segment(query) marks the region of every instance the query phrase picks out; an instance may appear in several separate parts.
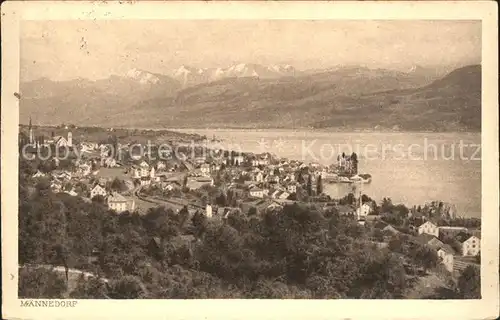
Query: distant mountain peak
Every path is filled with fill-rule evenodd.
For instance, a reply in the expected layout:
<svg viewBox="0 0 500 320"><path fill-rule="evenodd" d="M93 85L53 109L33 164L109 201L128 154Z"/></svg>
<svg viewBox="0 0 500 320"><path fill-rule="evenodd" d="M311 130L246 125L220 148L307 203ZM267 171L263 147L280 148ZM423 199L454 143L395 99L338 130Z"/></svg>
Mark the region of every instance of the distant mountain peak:
<svg viewBox="0 0 500 320"><path fill-rule="evenodd" d="M296 69L292 66L288 64L284 64L286 65L272 65L268 66L269 70L282 74L291 74L295 73Z"/></svg>
<svg viewBox="0 0 500 320"><path fill-rule="evenodd" d="M244 68L247 68L247 65L244 63L240 63L236 65L230 67L229 70L233 70L239 72L240 72L246 69Z"/></svg>
<svg viewBox="0 0 500 320"><path fill-rule="evenodd" d="M261 78L278 78L284 76L296 75L296 71L294 67L288 64L282 65L267 65L269 66L254 63L238 62L226 67L196 68L184 65L172 70L171 76L179 81L183 84L183 87L204 83L221 80L225 78L240 78L244 77Z"/></svg>
<svg viewBox="0 0 500 320"><path fill-rule="evenodd" d="M417 73L426 71L427 70L423 67L419 65L415 65L411 66L408 70L407 73Z"/></svg>
<svg viewBox="0 0 500 320"><path fill-rule="evenodd" d="M185 76L191 73L192 73L192 68L188 67L184 65L181 65L181 66L173 71L173 75L177 77L178 76Z"/></svg>
<svg viewBox="0 0 500 320"><path fill-rule="evenodd" d="M256 69L258 69L257 65L248 64L244 63L239 63L234 65L233 65L226 69L222 74L231 77L247 77L251 76L252 77L259 76L259 74Z"/></svg>
<svg viewBox="0 0 500 320"><path fill-rule="evenodd" d="M131 68L127 73L127 77L135 80L142 84L156 84L160 82L159 78L153 74L146 71L135 68Z"/></svg>

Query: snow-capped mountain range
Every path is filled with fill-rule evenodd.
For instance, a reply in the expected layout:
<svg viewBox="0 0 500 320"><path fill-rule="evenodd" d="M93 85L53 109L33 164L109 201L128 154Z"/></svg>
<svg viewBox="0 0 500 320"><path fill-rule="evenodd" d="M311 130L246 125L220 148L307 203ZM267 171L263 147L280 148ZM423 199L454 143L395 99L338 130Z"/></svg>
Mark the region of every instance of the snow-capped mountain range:
<svg viewBox="0 0 500 320"><path fill-rule="evenodd" d="M282 77L291 77L324 72L335 72L339 70L349 70L349 68L343 67L339 67L320 70L315 70L299 71L290 65L266 65L251 63L239 63L223 68L219 67L215 68L198 68L186 65L182 65L174 69L163 73L163 74L146 71L135 68L131 69L124 75L124 79L132 80L134 82L143 86L152 87L161 86L166 84L170 87L175 86L173 82L177 83L180 88L184 88L229 78L246 78L269 79L276 79ZM419 66L415 66L405 71L409 74L427 73L429 71ZM364 67L367 70L372 70Z"/></svg>
<svg viewBox="0 0 500 320"><path fill-rule="evenodd" d="M181 82L183 86L220 80L226 78L239 78L243 77L266 78L276 78L288 76L294 76L298 74L297 70L292 65L272 65L266 66L258 64L239 63L225 68L197 68L183 65L173 70L169 75L175 79Z"/></svg>
<svg viewBox="0 0 500 320"><path fill-rule="evenodd" d="M399 124L403 128L441 128L444 120L453 131L462 128L480 128L481 66L476 65L461 67L444 76L434 77L432 68L408 68L403 71L362 67L345 67L314 70L296 71L292 66L267 66L252 64L236 64L225 68L196 68L185 66L166 72L155 72L133 69L101 79L93 80L80 78L63 81L54 81L45 77L20 84L20 118L26 120L33 116L40 123L54 124L67 123L122 126L180 125L195 127L209 123L213 126L295 127L299 126L330 127L348 126L359 127L378 123L389 128ZM436 121L416 117L431 111ZM325 117L325 113L334 115L340 111L350 117ZM300 119L284 124L282 114L290 114L290 119ZM365 117L361 119L358 115L367 112L370 116L370 121ZM408 117L409 105L414 111L415 117ZM395 112L402 117L394 117Z"/></svg>

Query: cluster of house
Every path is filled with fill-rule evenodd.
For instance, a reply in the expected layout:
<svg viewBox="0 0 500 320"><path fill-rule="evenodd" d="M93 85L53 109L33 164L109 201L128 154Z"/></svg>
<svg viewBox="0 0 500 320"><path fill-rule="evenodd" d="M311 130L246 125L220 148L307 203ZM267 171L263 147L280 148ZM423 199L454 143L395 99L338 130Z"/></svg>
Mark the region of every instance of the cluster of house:
<svg viewBox="0 0 500 320"><path fill-rule="evenodd" d="M317 164L311 164L307 165L298 161L275 158L268 153L256 155L252 154L232 155L226 158L222 157L215 159L206 158L201 156L182 161L187 171L184 187L189 190L195 190L207 185L212 187L223 165L225 169L224 173L225 181L221 186L226 192L231 191L239 200L241 206L248 208L255 207L259 212L280 207L285 203L294 201L289 199L291 195L296 194L298 189L302 185L297 181L298 171L309 168L303 172L310 172L302 177L304 181L308 180L311 173L311 188L316 192L318 177L326 173L326 169ZM163 176L159 180L151 178L154 173L145 162L140 164L135 172L148 184L153 181L164 189L170 190L181 187L178 181ZM211 216L212 209L208 207L204 210L207 216Z"/></svg>
<svg viewBox="0 0 500 320"><path fill-rule="evenodd" d="M35 142L36 147L49 144L54 144L58 147L67 147L78 148L80 158L72 160L71 167L66 167L63 169L59 169L60 160L55 156L51 159L56 169L46 173L39 170L31 177L35 179L40 178L48 178L50 182L50 187L54 193L64 192L72 196L78 196L84 199L89 200L99 196L103 197L109 209L119 212L135 210L135 203L133 199L129 199L118 193L106 190L107 183L111 181L112 177L104 178L99 175L100 168L117 168L123 166L110 156L106 146L95 143L87 142L83 142L73 146L72 136L71 132L68 132L68 138L60 137L55 137L51 140L35 139L30 120L29 135L29 142ZM132 185L126 185L129 189L133 187ZM86 186L82 188L78 188L78 186Z"/></svg>
<svg viewBox="0 0 500 320"><path fill-rule="evenodd" d="M410 237L415 241L430 248L435 251L446 269L450 272L463 270L467 266L471 264L475 265L475 257L480 254L481 240L479 231L471 231L465 227L438 226L430 221L426 221L417 228L418 233L418 237ZM393 235L401 234L401 231L391 225L381 221L376 221L374 226L382 231L386 234ZM454 248L450 245L441 241L444 237L455 240L457 244Z"/></svg>
<svg viewBox="0 0 500 320"><path fill-rule="evenodd" d="M480 233L471 234L467 228L463 227L441 226L436 226L433 222L427 221L418 227L418 232L426 244L437 252L447 270L451 272L455 270L461 270L473 261L475 261L467 258L479 256L481 245ZM445 236L454 239L460 246L458 251L449 246L438 239Z"/></svg>
<svg viewBox="0 0 500 320"><path fill-rule="evenodd" d="M132 199L124 196L116 192L108 192L101 184L97 184L90 190L90 198L93 199L96 197L101 196L104 200L110 210L113 210L119 213L126 211L135 211L135 201Z"/></svg>
<svg viewBox="0 0 500 320"><path fill-rule="evenodd" d="M158 182L160 181L160 177L156 175L155 166L150 166L146 161L142 161L139 165L134 165L132 166L133 174L133 179L137 181L142 186L149 185L153 183Z"/></svg>
<svg viewBox="0 0 500 320"><path fill-rule="evenodd" d="M249 197L260 198L271 196L275 198L286 199L290 194L295 193L298 185L295 181L295 177L294 172L287 163L283 162L277 165L271 164L271 158L269 154L264 154L257 157L250 158L249 156L239 155L234 155L226 158L210 159L200 156L182 161L182 165L187 171L185 186L188 190L196 190L206 185L213 186L215 182L214 178L223 166L228 169L225 171L230 175L231 179L228 186L229 189L237 189L244 185L244 189ZM144 160L137 168L134 168L134 178L141 179L141 185L147 185L157 182L164 188L172 188L168 178L164 179L158 177L157 173L155 177L155 168L147 164ZM161 170L160 165L161 161L156 164L156 170ZM241 184L237 181L243 181Z"/></svg>
<svg viewBox="0 0 500 320"><path fill-rule="evenodd" d="M54 193L59 193L63 192L72 196L79 196L85 199L92 199L100 195L107 203L109 208L118 212L129 211L133 211L135 208L135 202L131 199L127 199L118 193L106 190L106 185L109 180L104 178L96 179L92 179L87 176L91 176L90 164L84 163L77 166L74 172L67 170L54 170L49 173L44 173L38 170L32 177L36 179L39 178L50 178L50 187ZM90 186L90 191L79 190L76 188L77 184ZM92 184L90 181L96 181Z"/></svg>
<svg viewBox="0 0 500 320"><path fill-rule="evenodd" d="M317 182L318 176L323 176L327 174L327 169L313 163L308 165L299 161L283 159L273 159L269 154L262 154L260 155L254 155L244 163L250 164L243 169L234 169L229 171L233 179L228 188L241 188L242 184L244 185L244 189L249 197L258 199L269 198L279 200L287 200L291 195L296 194L298 189L309 180L309 175L311 175L311 188L316 194ZM309 172L302 174L302 183L298 181L300 172ZM307 167L308 171L304 171Z"/></svg>
<svg viewBox="0 0 500 320"><path fill-rule="evenodd" d="M116 193L111 194L104 186L111 180L102 178L99 172L102 168L116 168L127 173L127 181L132 183L131 190L134 185L147 186L159 186L162 190L170 191L184 187L190 190L196 190L207 185L212 187L215 183L214 179L223 166L227 169L225 174L230 176L230 180L225 187L251 202L258 202L263 199L268 200L268 206L275 207L292 200L292 196L301 188L310 188L313 193L317 194L318 182L319 178L326 180L336 174L331 168L315 163L306 164L300 161L276 158L269 153L257 154L246 153L242 154L229 153L219 150L221 157L215 158L208 158L204 156L198 156L189 159L172 161L168 160L149 161L143 160L127 160L127 164L119 161L113 156L110 148L114 147L120 150L128 147L117 143L113 146L83 141L74 146L71 133L68 131L68 137L55 137L54 141L59 146L70 146L78 149L80 159L74 162L73 170L54 170L51 174L51 186L54 192L66 192L74 196L88 197L89 193L83 194L73 187L69 190L65 190L65 185L75 185L74 182L86 184L87 190L91 190L90 199L99 194L106 199L110 208L119 211L131 210L135 205L124 196ZM356 157L342 155L339 159L338 167L345 171L352 172L357 172L357 162ZM358 217L368 214L371 209L368 205L360 205L353 210ZM30 125L30 141L36 140ZM179 175L177 171L183 171L187 173L183 182L184 175ZM40 177L47 174L37 172L34 177Z"/></svg>
<svg viewBox="0 0 500 320"><path fill-rule="evenodd" d="M60 192L64 192L73 196L77 196L79 194L75 191L75 187L70 183L77 181L74 175L71 171L65 170L55 170L49 173L44 173L39 170L31 177L36 178L50 178L50 188L56 193Z"/></svg>
<svg viewBox="0 0 500 320"><path fill-rule="evenodd" d="M464 227L442 226L438 226L429 221L427 221L418 227L418 231L419 235L428 235L432 237L428 241L433 243L433 247L437 250L439 256L451 262L447 267L453 266L453 257L457 255L461 255L465 257L473 257L479 255L480 251L480 239L479 235L470 235L468 228ZM438 238L444 236L451 237L460 243L460 252L456 252L449 246L441 242Z"/></svg>
<svg viewBox="0 0 500 320"><path fill-rule="evenodd" d="M310 187L312 194L318 195L318 183L320 179L327 179L335 174L333 170L338 170L335 166L329 167L323 166L317 163L311 163L307 164L301 161L275 158L271 154L265 153L261 154L246 154L233 156L228 159L218 159L218 163L210 159L196 158L192 163L187 180L187 187L192 190L206 184L213 185L215 176L220 169L221 164L225 164L226 172L230 178L225 187L238 195L238 199L247 199L241 204L248 209L254 207L260 212L281 207L285 204L298 200L295 196L299 189L305 190ZM364 224L366 216L373 211L373 203L362 203L361 198L361 192L355 206L336 206L338 211L342 214L355 216L360 224ZM357 169L357 164L353 164L355 156L353 158L344 156L344 165L352 166Z"/></svg>
<svg viewBox="0 0 500 320"><path fill-rule="evenodd" d="M97 160L72 160L71 167L59 168L59 166L61 161L56 156L48 161L50 161L55 169L49 172L45 173L39 170L31 178L49 178L51 189L55 192L65 192L73 196L79 195L86 196L82 194L78 194L74 186L80 183L88 184L92 177L96 177L98 173L98 169L96 169Z"/></svg>

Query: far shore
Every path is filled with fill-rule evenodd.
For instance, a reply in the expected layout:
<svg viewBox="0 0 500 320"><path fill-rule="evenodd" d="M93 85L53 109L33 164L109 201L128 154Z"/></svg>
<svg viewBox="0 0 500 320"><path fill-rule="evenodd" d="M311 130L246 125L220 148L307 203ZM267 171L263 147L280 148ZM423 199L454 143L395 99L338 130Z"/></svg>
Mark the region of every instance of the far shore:
<svg viewBox="0 0 500 320"><path fill-rule="evenodd" d="M239 127L212 128L194 127L187 127L185 128L136 128L143 130L168 130L180 132L194 131L198 130L207 131L213 131L228 132L237 130L238 131L248 131L267 132L271 131L278 132L302 132L304 131L319 132L350 133L398 133L402 134L407 133L413 133L417 134L421 133L452 134L456 133L461 134L481 134L481 131L437 131L409 130L371 129L359 129L337 128L310 128L306 127L300 128L261 128Z"/></svg>
<svg viewBox="0 0 500 320"><path fill-rule="evenodd" d="M351 133L396 133L403 134L407 133L418 134L432 133L437 134L481 134L482 130L409 130L403 129L397 130L385 128L376 129L329 127L322 128L304 127L289 128L279 127L257 127L255 128L250 126L244 127L233 127L229 126L219 127L180 127L176 128L168 127L145 127L123 126L89 125L75 125L76 127L87 128L115 129L124 130L164 131L172 131L184 133L191 131L213 131L217 132L244 131L267 132L271 131L276 132L302 132L307 131L316 132ZM34 124L34 126L43 127L59 127L61 124ZM28 126L28 124L20 123L19 126Z"/></svg>
<svg viewBox="0 0 500 320"><path fill-rule="evenodd" d="M262 132L302 132L306 131L322 133L379 133L385 133L404 134L408 133L415 134L423 134L427 133L442 134L472 134L474 135L481 134L481 131L442 131L406 130L374 129L361 129L339 128L332 127L330 128L311 128L307 127L293 128L270 128L234 127L213 128L207 127L182 127L178 128L164 127L123 127L117 126L112 128L118 129L162 131L172 131L184 133L190 133L198 131L228 132L235 131ZM100 127L104 129L108 127Z"/></svg>

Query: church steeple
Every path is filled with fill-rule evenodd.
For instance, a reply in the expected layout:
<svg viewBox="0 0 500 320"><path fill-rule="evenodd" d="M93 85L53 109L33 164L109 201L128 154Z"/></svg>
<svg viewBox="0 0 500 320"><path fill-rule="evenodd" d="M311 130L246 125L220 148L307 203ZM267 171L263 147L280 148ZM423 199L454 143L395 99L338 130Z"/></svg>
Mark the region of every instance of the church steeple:
<svg viewBox="0 0 500 320"><path fill-rule="evenodd" d="M29 126L29 142L30 144L34 144L34 137L33 133L32 124L31 116L30 115Z"/></svg>

